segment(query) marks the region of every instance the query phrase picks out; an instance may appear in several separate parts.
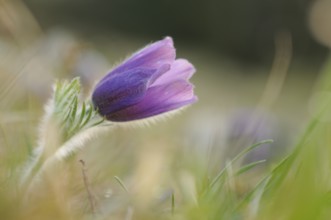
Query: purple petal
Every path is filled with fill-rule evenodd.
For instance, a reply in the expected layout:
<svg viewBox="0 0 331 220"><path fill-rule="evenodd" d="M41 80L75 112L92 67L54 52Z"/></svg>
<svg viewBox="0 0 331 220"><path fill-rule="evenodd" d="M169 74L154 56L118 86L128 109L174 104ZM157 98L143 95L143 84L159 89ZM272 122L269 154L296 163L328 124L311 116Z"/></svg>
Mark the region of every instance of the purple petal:
<svg viewBox="0 0 331 220"><path fill-rule="evenodd" d="M97 85L92 95L92 100L94 105L98 110L101 115L112 121L125 121L141 119L174 110L197 101L197 97L193 93L193 87L188 81L195 71L193 65L184 59L175 60L176 54L172 39L168 37L146 47L134 54L121 65L117 67L105 76Z"/></svg>
<svg viewBox="0 0 331 220"><path fill-rule="evenodd" d="M144 68L157 69L166 64L171 64L175 60L176 54L175 49L173 45L173 41L171 37L167 37L162 40L147 46L134 54L129 58L123 62L124 63L113 70L112 69L112 73L116 74L121 73L129 69L134 68L140 67Z"/></svg>
<svg viewBox="0 0 331 220"><path fill-rule="evenodd" d="M107 119L114 121L126 121L135 120L157 115L166 112L179 108L197 101L197 97L193 93L193 86L185 80L179 80L166 85L152 87L148 89L141 101L133 105L107 116Z"/></svg>
<svg viewBox="0 0 331 220"><path fill-rule="evenodd" d="M98 110L100 114L104 116L109 114L113 112L131 105L141 100L146 92L149 82L153 77L157 70L145 69L135 69L127 72L122 75L112 75L109 77L100 81L100 82L96 87L92 95L92 99L93 103Z"/></svg>
<svg viewBox="0 0 331 220"><path fill-rule="evenodd" d="M171 69L156 80L152 85L153 86L161 85L171 83L169 82L180 80L180 79L187 80L192 76L195 71L195 69L191 63L184 59L176 59L171 66Z"/></svg>

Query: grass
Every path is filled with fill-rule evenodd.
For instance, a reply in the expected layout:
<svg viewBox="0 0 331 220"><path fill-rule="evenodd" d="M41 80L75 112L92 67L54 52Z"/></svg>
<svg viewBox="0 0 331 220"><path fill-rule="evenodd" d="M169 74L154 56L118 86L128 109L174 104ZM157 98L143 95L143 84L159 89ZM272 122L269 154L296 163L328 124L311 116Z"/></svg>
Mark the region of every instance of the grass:
<svg viewBox="0 0 331 220"><path fill-rule="evenodd" d="M73 67L71 61L76 58L70 49L55 59L50 52L39 53L40 44L19 46L7 42L10 53L1 53L0 74L0 219L8 220L31 219L140 219L181 220L186 219L269 220L329 220L331 215L331 126L330 122L331 102L331 61L327 62L314 89L310 92L311 78L291 76L281 91L277 91L278 99L268 111L273 113L280 111L291 120L302 123L284 129L288 136L268 133L262 137L250 137L260 118L255 116L252 120L256 122L249 125L249 133L242 132L240 136L230 136L236 131L228 126L231 121L229 112L234 109L233 105L244 106L258 104L266 79L253 74L241 81L238 72L245 71L232 62L219 64L219 57L205 58L197 53L191 54L198 71L194 79L200 99L199 103L175 118L146 127L110 127L98 136L84 140L83 145L70 151L60 160L53 160L43 173L32 180L22 181L22 176L26 175L25 167L32 160L34 151L38 145L38 127L41 122L45 97L50 97L51 86L50 81L41 76L46 76L73 78L67 75ZM94 116L88 102L79 102L84 98L80 93L79 79L63 87L65 93L55 93L58 105L54 112L62 118L60 125L52 122L40 130L47 139L44 143L55 147L46 152L32 172L36 174L45 160L56 153L57 149L82 130L95 126L103 121L92 120ZM310 114L303 107L309 94L312 98ZM280 156L274 158L271 150L278 147L285 149ZM298 64L300 71L305 68L305 64ZM87 95L89 82L83 87ZM264 130L274 125L266 123ZM74 42L74 49L80 43ZM264 70L250 69L251 72ZM210 78L204 75L210 72ZM69 150L71 145L65 145Z"/></svg>
<svg viewBox="0 0 331 220"><path fill-rule="evenodd" d="M156 124L149 128L120 128L109 130L109 134L85 143L85 149L59 164L44 175L41 180L28 194L20 189L19 179L23 174L22 168L30 156L33 142L33 132L28 132L30 127L22 124L19 120L17 129L12 129L2 121L2 150L0 204L2 219L157 219L299 219L329 219L331 207L330 186L331 174L330 121L327 117L331 109L330 100L323 98L316 104L316 111L297 143L278 163L264 164L266 160L258 160L245 164L243 158L252 151L264 148L272 140L263 140L245 148L233 158L214 167L209 164L211 157L203 156L204 149L197 149L192 145L183 146L183 141L162 137L163 130L155 132ZM75 104L74 108L68 107L69 116L76 119L67 121L74 125L81 122L82 115L75 116L72 112L79 114L85 111L83 106L79 112L76 96L72 96ZM326 68L319 87L319 92L328 93L330 88L325 79L329 78L330 70ZM17 134L27 137L25 141L14 139ZM65 110L62 117L66 118L68 114ZM78 162L84 160L84 167ZM215 154L223 149L216 149Z"/></svg>

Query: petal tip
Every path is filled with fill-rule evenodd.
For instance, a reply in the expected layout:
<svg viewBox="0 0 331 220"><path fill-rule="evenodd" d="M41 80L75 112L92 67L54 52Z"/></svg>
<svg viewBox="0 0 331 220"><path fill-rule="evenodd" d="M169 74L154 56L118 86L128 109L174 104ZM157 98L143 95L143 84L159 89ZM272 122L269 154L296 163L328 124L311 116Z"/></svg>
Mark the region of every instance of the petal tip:
<svg viewBox="0 0 331 220"><path fill-rule="evenodd" d="M161 41L165 42L165 43L170 45L173 46L173 41L172 37L168 36L167 36Z"/></svg>

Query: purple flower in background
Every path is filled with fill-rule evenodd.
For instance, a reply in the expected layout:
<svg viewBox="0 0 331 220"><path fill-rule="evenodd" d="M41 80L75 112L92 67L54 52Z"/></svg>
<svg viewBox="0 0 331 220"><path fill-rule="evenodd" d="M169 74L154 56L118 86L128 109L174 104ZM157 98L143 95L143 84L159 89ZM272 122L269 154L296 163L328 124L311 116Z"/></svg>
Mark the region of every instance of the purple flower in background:
<svg viewBox="0 0 331 220"><path fill-rule="evenodd" d="M142 49L134 54L128 59L105 76L96 86L92 95L92 100L94 105L102 116L111 121L121 122L141 119L157 115L180 108L197 101L197 97L193 94L193 85L188 82L188 80L196 70L191 63L184 59L176 59L176 53L171 37L167 37L164 39L154 43Z"/></svg>

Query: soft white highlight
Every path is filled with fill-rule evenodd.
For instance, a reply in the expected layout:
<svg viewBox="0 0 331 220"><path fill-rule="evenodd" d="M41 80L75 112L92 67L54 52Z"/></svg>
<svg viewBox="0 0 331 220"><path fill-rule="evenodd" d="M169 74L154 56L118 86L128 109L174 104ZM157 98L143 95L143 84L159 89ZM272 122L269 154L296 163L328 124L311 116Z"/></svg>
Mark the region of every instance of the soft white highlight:
<svg viewBox="0 0 331 220"><path fill-rule="evenodd" d="M138 127L141 128L146 127L161 121L163 122L173 117L173 116L181 114L188 106L185 106L180 108L166 112L161 114L146 118L131 121L121 122L110 122L114 125L126 128L134 128Z"/></svg>
<svg viewBox="0 0 331 220"><path fill-rule="evenodd" d="M54 157L58 160L63 160L76 153L80 150L85 146L86 146L86 143L94 138L95 138L104 133L108 133L113 126L95 126L97 127L93 127L82 130L82 131L75 135L71 138L65 143L55 152Z"/></svg>

